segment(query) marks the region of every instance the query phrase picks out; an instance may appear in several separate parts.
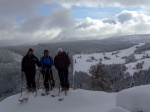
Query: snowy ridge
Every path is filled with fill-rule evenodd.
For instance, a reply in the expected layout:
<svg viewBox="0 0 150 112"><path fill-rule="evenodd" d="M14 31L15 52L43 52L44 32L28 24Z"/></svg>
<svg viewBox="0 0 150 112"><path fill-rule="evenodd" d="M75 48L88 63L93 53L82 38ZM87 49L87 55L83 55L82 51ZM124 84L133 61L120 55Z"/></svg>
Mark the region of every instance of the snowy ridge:
<svg viewBox="0 0 150 112"><path fill-rule="evenodd" d="M58 97L43 96L37 95L39 96L35 97L35 93L30 94L29 99L28 101L21 103L18 100L20 94L14 95L12 96L7 98L1 102L0 103L0 111L3 112L150 112L150 105L149 107L150 101L149 99L150 95L150 85L147 85L143 86L139 86L124 90L118 93L108 93L100 91L92 91L84 90L80 89L74 90L71 89L68 94L62 102L58 101Z"/></svg>

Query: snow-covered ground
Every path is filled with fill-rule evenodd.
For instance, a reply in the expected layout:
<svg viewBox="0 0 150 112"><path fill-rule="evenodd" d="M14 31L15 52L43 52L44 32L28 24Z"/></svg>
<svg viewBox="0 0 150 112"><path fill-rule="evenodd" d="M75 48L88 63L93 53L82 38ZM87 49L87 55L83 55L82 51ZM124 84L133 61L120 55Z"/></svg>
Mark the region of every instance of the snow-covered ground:
<svg viewBox="0 0 150 112"><path fill-rule="evenodd" d="M10 51L9 52L10 54L14 60L14 61L21 62L23 57L23 56L14 52Z"/></svg>
<svg viewBox="0 0 150 112"><path fill-rule="evenodd" d="M59 97L58 96L54 97L48 96L41 96L38 94L36 98L34 93L30 94L29 99L29 100L22 103L18 101L20 94L14 95L10 97L7 98L1 102L0 103L0 112L150 112L150 108L149 103L150 105L150 98L149 100L150 94L150 85L147 85L143 86L139 86L124 90L118 93L108 93L100 91L92 91L84 90L80 89L74 90L71 89L68 94L68 96L65 96L63 101L58 101Z"/></svg>
<svg viewBox="0 0 150 112"><path fill-rule="evenodd" d="M126 72L130 73L130 75L133 75L133 73L138 71L140 70L135 69L136 64L141 62L144 61L143 70L145 70L149 68L150 66L150 59L147 58L143 59L141 58L146 54L150 55L150 51L146 51L146 52L142 54L134 54L135 53L133 52L138 48L136 47L141 46L145 44L146 43L139 43L139 45L136 45L130 48L117 51L101 53L87 54L77 54L73 56L73 73L74 75L75 71L79 72L80 71L88 73L90 75L89 71L91 66L94 65L98 64L100 61L101 59L102 64L124 64L127 68ZM136 57L134 58L138 60L135 62L130 63L126 64L125 64L125 60L126 59L122 58L130 55L132 54ZM104 57L111 58L109 59L104 59Z"/></svg>
<svg viewBox="0 0 150 112"><path fill-rule="evenodd" d="M126 109L132 112L150 112L150 105L149 107L150 101L150 85L147 85L143 86L135 87L128 89L124 90L118 93L117 95L116 102L116 106L118 106Z"/></svg>
<svg viewBox="0 0 150 112"><path fill-rule="evenodd" d="M15 62L21 62L21 61L23 57L23 56L10 50L4 49L0 49L0 55L1 53L0 58L0 64L3 64Z"/></svg>
<svg viewBox="0 0 150 112"><path fill-rule="evenodd" d="M37 97L33 96L35 95L34 93L30 94L29 99L28 101L21 103L18 101L20 94L19 94L6 98L4 101L0 102L0 112L106 112L112 108L116 107L115 106L116 98L116 93L108 93L96 91L95 92L93 91L84 90L78 89L80 90L70 90L68 94L69 95L65 97L63 101L58 101L59 97L58 96L54 97L48 96L42 96L38 95Z"/></svg>

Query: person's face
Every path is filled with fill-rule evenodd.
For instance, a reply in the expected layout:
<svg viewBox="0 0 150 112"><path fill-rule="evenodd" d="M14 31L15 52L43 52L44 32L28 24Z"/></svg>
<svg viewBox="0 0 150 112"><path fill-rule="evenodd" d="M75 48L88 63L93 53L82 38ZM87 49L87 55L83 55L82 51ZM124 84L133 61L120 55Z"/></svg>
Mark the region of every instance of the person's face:
<svg viewBox="0 0 150 112"><path fill-rule="evenodd" d="M48 56L48 52L44 52L44 56Z"/></svg>
<svg viewBox="0 0 150 112"><path fill-rule="evenodd" d="M29 51L28 54L29 52L29 56L33 55L33 51Z"/></svg>
<svg viewBox="0 0 150 112"><path fill-rule="evenodd" d="M59 50L58 55L61 55L62 53L62 51L60 51Z"/></svg>

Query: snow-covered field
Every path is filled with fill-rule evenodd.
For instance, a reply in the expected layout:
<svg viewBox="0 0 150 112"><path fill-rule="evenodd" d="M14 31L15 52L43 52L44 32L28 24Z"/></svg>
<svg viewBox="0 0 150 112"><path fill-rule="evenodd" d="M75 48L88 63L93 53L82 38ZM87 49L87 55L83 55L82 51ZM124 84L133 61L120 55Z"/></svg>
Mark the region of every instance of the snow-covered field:
<svg viewBox="0 0 150 112"><path fill-rule="evenodd" d="M58 101L59 97L58 96L54 97L48 96L40 96L38 93L37 97L35 97L35 93L30 94L29 99L29 100L22 103L18 101L20 94L15 95L7 98L1 102L0 103L0 112L150 112L150 108L149 103L150 105L150 98L149 100L150 94L150 85L147 85L143 86L135 87L128 89L124 90L118 93L108 93L100 91L92 91L84 90L80 89L74 90L71 89L68 94L68 96L65 96L63 101Z"/></svg>
<svg viewBox="0 0 150 112"><path fill-rule="evenodd" d="M6 98L4 101L0 102L0 112L100 112L106 112L112 108L115 107L116 95L115 93L109 93L94 91L96 92L84 90L78 89L80 90L70 90L68 94L69 95L65 97L63 101L58 101L59 97L58 96L54 97L48 96L42 96L38 95L37 97L33 96L35 95L34 93L30 94L29 99L28 101L21 103L18 101L20 94L19 94Z"/></svg>
<svg viewBox="0 0 150 112"><path fill-rule="evenodd" d="M149 68L150 66L150 59L147 58L143 59L141 58L146 54L150 55L150 51L146 51L146 52L142 54L134 54L134 53L134 52L137 48L138 47L144 45L145 45L145 43L141 43L138 45L136 45L130 48L122 50L110 52L101 53L87 54L77 54L73 56L73 63L74 67L73 69L73 73L74 75L75 71L79 72L80 71L88 73L90 75L89 71L91 66L94 65L98 64L101 61L102 64L125 64L126 67L128 68L126 69L128 70L124 71L130 73L130 75L133 75L133 73L138 71L140 70L135 69L135 66L136 64L141 62L144 61L143 70L145 70ZM138 60L135 62L130 63L126 64L125 63L125 59L122 57L125 57L131 55L132 53L136 57L134 58ZM104 57L111 58L109 59L105 59Z"/></svg>

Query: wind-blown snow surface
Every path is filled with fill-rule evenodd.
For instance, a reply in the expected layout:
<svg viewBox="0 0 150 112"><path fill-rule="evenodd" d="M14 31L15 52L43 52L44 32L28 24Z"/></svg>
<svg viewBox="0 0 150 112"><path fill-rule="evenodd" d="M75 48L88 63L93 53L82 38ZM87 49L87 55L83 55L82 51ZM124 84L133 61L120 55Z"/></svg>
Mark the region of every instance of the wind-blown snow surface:
<svg viewBox="0 0 150 112"><path fill-rule="evenodd" d="M80 90L70 90L68 94L62 102L58 101L58 97L42 96L38 95L37 97L33 96L35 95L34 93L30 94L29 99L27 102L20 103L18 100L20 94L19 94L6 98L4 101L0 102L0 112L106 112L112 108L116 107L115 106L116 98L116 94L114 93L108 93L96 91L90 91L84 90L78 89Z"/></svg>
<svg viewBox="0 0 150 112"><path fill-rule="evenodd" d="M28 101L21 103L18 101L20 94L15 95L7 98L1 102L0 103L0 112L150 112L150 105L149 107L150 101L150 85L147 85L143 86L139 86L124 90L118 93L108 93L100 91L91 91L79 89L75 90L70 89L67 97L66 95L63 101L58 101L59 97L43 96L37 95L39 96L35 97L35 93L31 93Z"/></svg>
<svg viewBox="0 0 150 112"><path fill-rule="evenodd" d="M146 51L144 55L144 53L142 54L133 54L135 53L134 52L137 48L138 47L146 44L144 43L139 43L139 45L136 45L127 49L125 49L117 51L101 53L87 54L77 54L73 56L73 63L74 67L73 69L73 73L74 75L75 71L79 72L80 71L87 73L90 75L89 71L91 66L94 65L98 64L100 61L101 58L102 60L102 64L125 64L126 68L127 66L127 70L124 72L127 72L131 74L129 75L133 75L133 73L139 71L140 69L139 70L135 69L136 64L141 62L144 61L143 70L145 70L149 68L150 66L150 59L147 58L143 59L141 58L146 54L150 55L150 51ZM121 57L123 57L128 56L132 54L136 57L134 58L138 60L135 62L133 62L126 64L125 63L125 59ZM104 59L105 56L109 58L111 59ZM116 55L112 55L113 53L117 53L117 56ZM94 58L92 61L91 57L95 57Z"/></svg>
<svg viewBox="0 0 150 112"><path fill-rule="evenodd" d="M147 85L143 86L135 87L125 90L122 91L117 94L117 98L116 105L126 109L132 112L150 112L150 85Z"/></svg>

